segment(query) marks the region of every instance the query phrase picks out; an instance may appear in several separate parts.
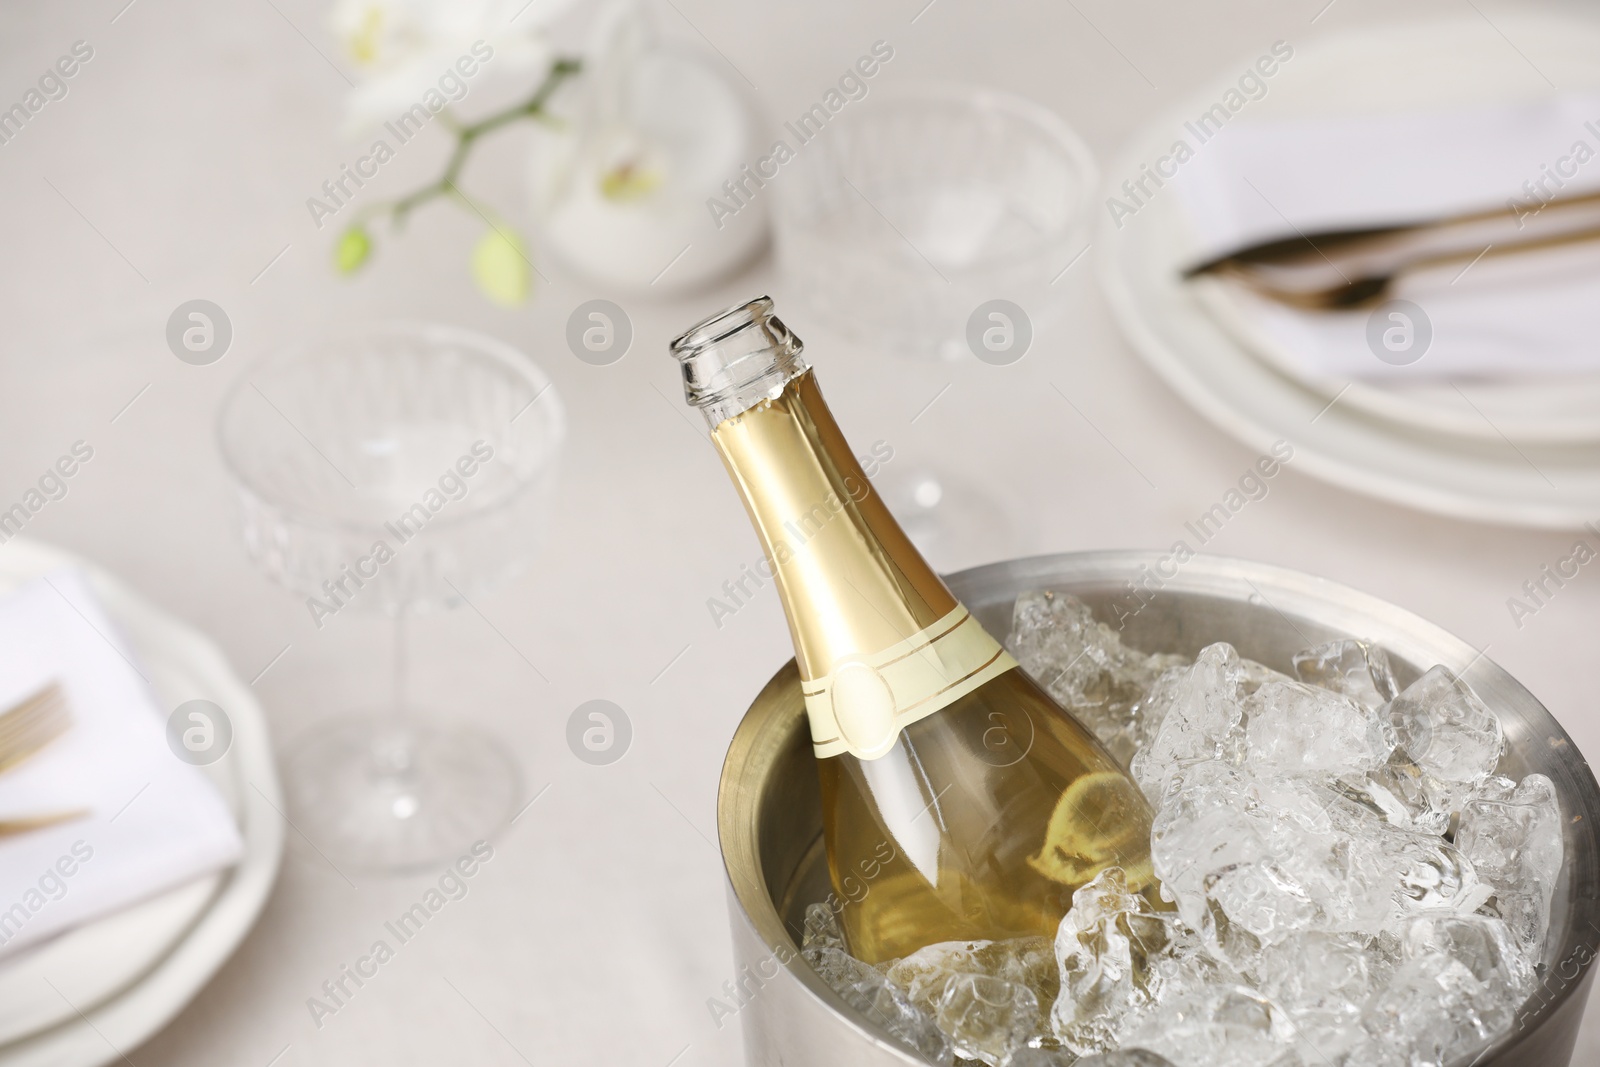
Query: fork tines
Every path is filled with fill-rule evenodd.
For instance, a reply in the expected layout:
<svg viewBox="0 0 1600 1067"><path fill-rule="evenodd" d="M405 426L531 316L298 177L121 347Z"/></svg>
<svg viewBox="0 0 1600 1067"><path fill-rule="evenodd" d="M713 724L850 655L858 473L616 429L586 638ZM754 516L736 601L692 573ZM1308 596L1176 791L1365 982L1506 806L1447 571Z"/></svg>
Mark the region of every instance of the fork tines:
<svg viewBox="0 0 1600 1067"><path fill-rule="evenodd" d="M71 727L71 717L65 695L59 683L52 681L22 700L0 713L0 773L35 753Z"/></svg>

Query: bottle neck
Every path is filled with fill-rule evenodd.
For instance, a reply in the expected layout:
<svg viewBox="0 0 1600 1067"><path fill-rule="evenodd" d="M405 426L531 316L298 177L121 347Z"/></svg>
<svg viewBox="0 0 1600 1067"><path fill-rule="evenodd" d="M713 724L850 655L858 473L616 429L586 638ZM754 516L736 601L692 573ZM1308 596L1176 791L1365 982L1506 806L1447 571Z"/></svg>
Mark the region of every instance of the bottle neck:
<svg viewBox="0 0 1600 1067"><path fill-rule="evenodd" d="M717 447L760 537L789 622L816 754L822 759L844 753L871 760L893 750L904 727L938 711L1017 664L958 602L919 554L874 491L822 399L798 339L772 313L772 302L764 297L709 318L672 343L682 368L687 399L706 414Z"/></svg>
<svg viewBox="0 0 1600 1067"><path fill-rule="evenodd" d="M711 436L739 492L767 555L789 622L802 680L821 679L851 657L871 657L920 635L959 607L951 592L917 552L872 487L830 413L808 367L784 384L776 397L762 401L715 426Z"/></svg>

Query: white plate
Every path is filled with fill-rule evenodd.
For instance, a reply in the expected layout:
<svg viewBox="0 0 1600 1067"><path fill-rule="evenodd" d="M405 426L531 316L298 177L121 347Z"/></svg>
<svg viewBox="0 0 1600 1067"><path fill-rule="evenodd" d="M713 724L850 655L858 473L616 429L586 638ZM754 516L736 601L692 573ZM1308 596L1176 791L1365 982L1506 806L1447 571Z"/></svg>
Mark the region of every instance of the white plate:
<svg viewBox="0 0 1600 1067"><path fill-rule="evenodd" d="M236 948L259 914L275 878L283 846L282 803L265 723L258 702L210 641L150 605L109 574L65 552L20 538L0 546L0 592L64 565L83 569L93 590L141 660L163 705L203 697L226 709L234 732L228 753L204 769L229 802L244 838L244 853L237 867L163 894L132 908L76 929L17 955L0 968L0 1034L29 1034L0 1046L0 1067L96 1067L118 1061L176 1016Z"/></svg>
<svg viewBox="0 0 1600 1067"><path fill-rule="evenodd" d="M1600 45L1600 23L1543 20L1511 23L1517 46L1538 51L1537 72L1480 18L1469 18L1395 31L1350 33L1299 49L1273 81L1267 98L1250 105L1252 117L1284 118L1431 109L1543 96L1552 91L1537 73L1541 71L1565 91L1600 88L1600 66L1592 61ZM1592 442L1600 439L1600 375L1476 382L1457 390L1451 383L1425 380L1380 384L1329 378L1259 325L1249 308L1250 296L1216 278L1192 284L1199 298L1237 341L1281 372L1330 397L1342 391L1340 403L1413 427L1496 441L1502 433L1519 442Z"/></svg>
<svg viewBox="0 0 1600 1067"><path fill-rule="evenodd" d="M1600 446L1593 442L1512 443L1500 437L1444 436L1432 424L1397 421L1368 404L1350 402L1354 386L1329 407L1339 388L1287 376L1246 348L1179 276L1177 266L1192 260L1194 246L1177 192L1166 189L1150 199L1118 230L1106 220L1095 242L1100 278L1114 312L1137 350L1180 395L1224 430L1258 449L1286 439L1296 447L1292 465L1346 488L1451 516L1550 528L1570 528L1600 518ZM1265 97L1248 105L1258 118L1389 110L1399 98L1413 108L1541 96L1551 90L1522 56L1526 55L1559 84L1595 83L1600 23L1496 15L1494 28L1473 14L1460 19L1390 26L1328 37L1314 44L1299 44ZM1107 174L1111 185L1139 174L1139 166L1167 152L1183 122L1218 99L1235 73L1136 135ZM1322 88L1296 96L1291 76ZM1339 71L1344 71L1340 93L1324 96ZM1470 68L1470 83L1446 71ZM1481 390L1467 390L1476 403L1487 401ZM1495 412L1513 418L1503 400Z"/></svg>
<svg viewBox="0 0 1600 1067"><path fill-rule="evenodd" d="M162 957L193 925L212 900L225 875L220 872L146 900L97 921L84 924L7 958L0 966L0 1045L40 1032L73 1018L76 1010L92 1008L128 986Z"/></svg>

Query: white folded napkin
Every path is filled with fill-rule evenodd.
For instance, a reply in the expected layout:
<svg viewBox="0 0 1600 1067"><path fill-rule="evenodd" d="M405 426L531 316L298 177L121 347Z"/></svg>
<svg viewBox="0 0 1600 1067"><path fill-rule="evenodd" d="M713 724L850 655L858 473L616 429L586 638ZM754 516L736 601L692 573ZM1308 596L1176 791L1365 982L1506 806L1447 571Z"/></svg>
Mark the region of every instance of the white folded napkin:
<svg viewBox="0 0 1600 1067"><path fill-rule="evenodd" d="M1197 145L1173 178L1198 243L1192 263L1265 241L1330 230L1415 222L1483 209L1532 212L1545 200L1600 189L1600 95L1568 93L1523 103L1353 117L1258 121L1241 115ZM1586 245L1503 257L1488 256L1461 275L1462 263L1399 279L1391 295L1421 307L1433 334L1424 355L1404 366L1377 358L1368 339L1370 311L1302 312L1243 295L1234 299L1252 334L1294 357L1308 372L1337 377L1404 379L1572 374L1600 372L1600 252Z"/></svg>
<svg viewBox="0 0 1600 1067"><path fill-rule="evenodd" d="M237 862L243 848L238 829L221 795L198 769L178 759L166 743L167 709L159 705L125 641L100 607L80 571L62 570L27 584L0 600L0 707L6 707L52 679L61 683L74 721L70 729L27 760L0 774L0 819L78 808L91 810L86 818L0 839L0 956Z"/></svg>

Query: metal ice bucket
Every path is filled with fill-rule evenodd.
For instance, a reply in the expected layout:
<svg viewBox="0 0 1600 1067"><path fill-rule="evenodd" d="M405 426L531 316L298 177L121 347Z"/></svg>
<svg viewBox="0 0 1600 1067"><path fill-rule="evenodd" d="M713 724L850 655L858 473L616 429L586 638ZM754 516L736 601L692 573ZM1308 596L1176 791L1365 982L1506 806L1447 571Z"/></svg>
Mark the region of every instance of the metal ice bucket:
<svg viewBox="0 0 1600 1067"><path fill-rule="evenodd" d="M1263 564L1201 556L1186 563L1124 627L1124 639L1136 649L1194 654L1208 643L1226 639L1243 655L1287 672L1293 652L1326 640L1344 637L1370 638L1386 650L1402 687L1437 663L1462 676L1501 717L1509 744L1501 769L1513 777L1540 771L1556 784L1565 817L1566 868L1553 898L1550 939L1540 985L1519 1012L1513 1029L1491 1049L1452 1067L1561 1067L1570 1063L1600 944L1600 786L1567 734L1527 689L1465 642L1394 605L1329 581ZM850 1010L797 955L804 908L829 893L815 768L793 661L767 683L736 731L724 765L718 800L719 837L728 874L738 996L728 1003L743 1027L749 1067L911 1067L919 1061ZM1112 605L1158 556L1152 553L1094 552L1037 557L974 568L949 578L953 590L994 635L1005 636L1017 594L1045 587L1071 592L1086 601L1103 621L1114 620Z"/></svg>

